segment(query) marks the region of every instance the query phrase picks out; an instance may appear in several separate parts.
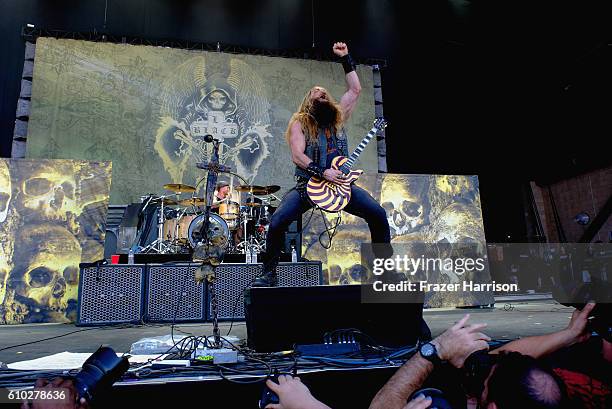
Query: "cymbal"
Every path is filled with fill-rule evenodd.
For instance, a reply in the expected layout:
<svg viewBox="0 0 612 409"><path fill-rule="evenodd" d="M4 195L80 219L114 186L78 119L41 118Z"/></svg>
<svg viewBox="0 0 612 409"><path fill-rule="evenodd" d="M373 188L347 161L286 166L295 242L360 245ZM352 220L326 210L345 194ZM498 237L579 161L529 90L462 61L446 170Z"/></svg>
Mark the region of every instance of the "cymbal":
<svg viewBox="0 0 612 409"><path fill-rule="evenodd" d="M158 199L152 199L151 202L159 204L163 202L164 205L171 205L169 206L177 205L178 203L178 202L172 199L166 198L161 199L157 198Z"/></svg>
<svg viewBox="0 0 612 409"><path fill-rule="evenodd" d="M249 207L261 207L262 205L261 203L251 202L247 202L245 205Z"/></svg>
<svg viewBox="0 0 612 409"><path fill-rule="evenodd" d="M176 192L188 193L195 192L195 187L189 185L183 184L167 184L163 185L164 189Z"/></svg>
<svg viewBox="0 0 612 409"><path fill-rule="evenodd" d="M181 200L177 203L183 206L199 206L204 205L206 204L206 200L207 199L203 198L193 197L195 198L190 198Z"/></svg>
<svg viewBox="0 0 612 409"><path fill-rule="evenodd" d="M241 185L234 188L234 190L241 192L248 192L257 195L257 194L262 195L266 194L266 187L262 186L254 185Z"/></svg>
<svg viewBox="0 0 612 409"><path fill-rule="evenodd" d="M276 185L265 186L266 192L266 194L271 194L276 192L280 190L280 186Z"/></svg>

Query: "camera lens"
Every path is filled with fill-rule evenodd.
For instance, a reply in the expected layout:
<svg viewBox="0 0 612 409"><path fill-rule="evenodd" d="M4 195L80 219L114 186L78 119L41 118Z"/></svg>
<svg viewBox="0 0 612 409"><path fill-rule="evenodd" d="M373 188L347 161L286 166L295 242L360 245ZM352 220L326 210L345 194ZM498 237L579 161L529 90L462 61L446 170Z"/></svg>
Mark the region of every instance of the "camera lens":
<svg viewBox="0 0 612 409"><path fill-rule="evenodd" d="M129 367L129 363L126 357L119 358L114 350L108 347L100 347L97 351L88 358L83 365L81 371L74 377L76 387L79 392L80 397L85 398L89 401L93 400L98 392L111 387L113 383L119 379L126 372Z"/></svg>

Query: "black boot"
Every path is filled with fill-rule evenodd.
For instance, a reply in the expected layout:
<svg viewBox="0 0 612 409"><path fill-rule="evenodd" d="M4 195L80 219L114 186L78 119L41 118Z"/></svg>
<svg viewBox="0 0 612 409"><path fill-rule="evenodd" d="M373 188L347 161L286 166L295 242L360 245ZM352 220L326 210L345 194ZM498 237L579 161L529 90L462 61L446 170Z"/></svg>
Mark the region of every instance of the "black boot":
<svg viewBox="0 0 612 409"><path fill-rule="evenodd" d="M278 287L278 278L276 273L271 271L263 274L254 280L250 287Z"/></svg>

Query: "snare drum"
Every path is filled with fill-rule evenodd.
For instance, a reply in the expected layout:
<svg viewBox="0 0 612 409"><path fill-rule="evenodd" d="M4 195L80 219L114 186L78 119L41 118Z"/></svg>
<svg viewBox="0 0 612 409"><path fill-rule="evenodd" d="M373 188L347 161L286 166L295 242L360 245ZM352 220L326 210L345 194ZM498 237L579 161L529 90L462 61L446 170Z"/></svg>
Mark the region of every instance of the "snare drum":
<svg viewBox="0 0 612 409"><path fill-rule="evenodd" d="M219 214L227 223L229 229L234 230L239 227L240 219L240 207L238 203L231 201L230 201L219 204Z"/></svg>

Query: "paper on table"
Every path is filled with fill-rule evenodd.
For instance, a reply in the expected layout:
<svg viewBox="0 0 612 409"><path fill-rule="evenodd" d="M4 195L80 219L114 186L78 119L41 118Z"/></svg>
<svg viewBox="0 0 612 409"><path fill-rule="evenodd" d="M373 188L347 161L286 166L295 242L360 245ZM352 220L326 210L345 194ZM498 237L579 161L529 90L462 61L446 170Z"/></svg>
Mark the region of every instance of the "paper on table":
<svg viewBox="0 0 612 409"><path fill-rule="evenodd" d="M77 369L81 367L88 357L92 355L92 353L77 353L64 352L31 360L18 362L7 364L10 369L27 370L62 370ZM158 355L145 355L129 356L129 363L142 363L146 362L150 359L154 359L159 357L159 353ZM162 355L159 359L163 359L168 355ZM121 356L121 354L116 355Z"/></svg>

